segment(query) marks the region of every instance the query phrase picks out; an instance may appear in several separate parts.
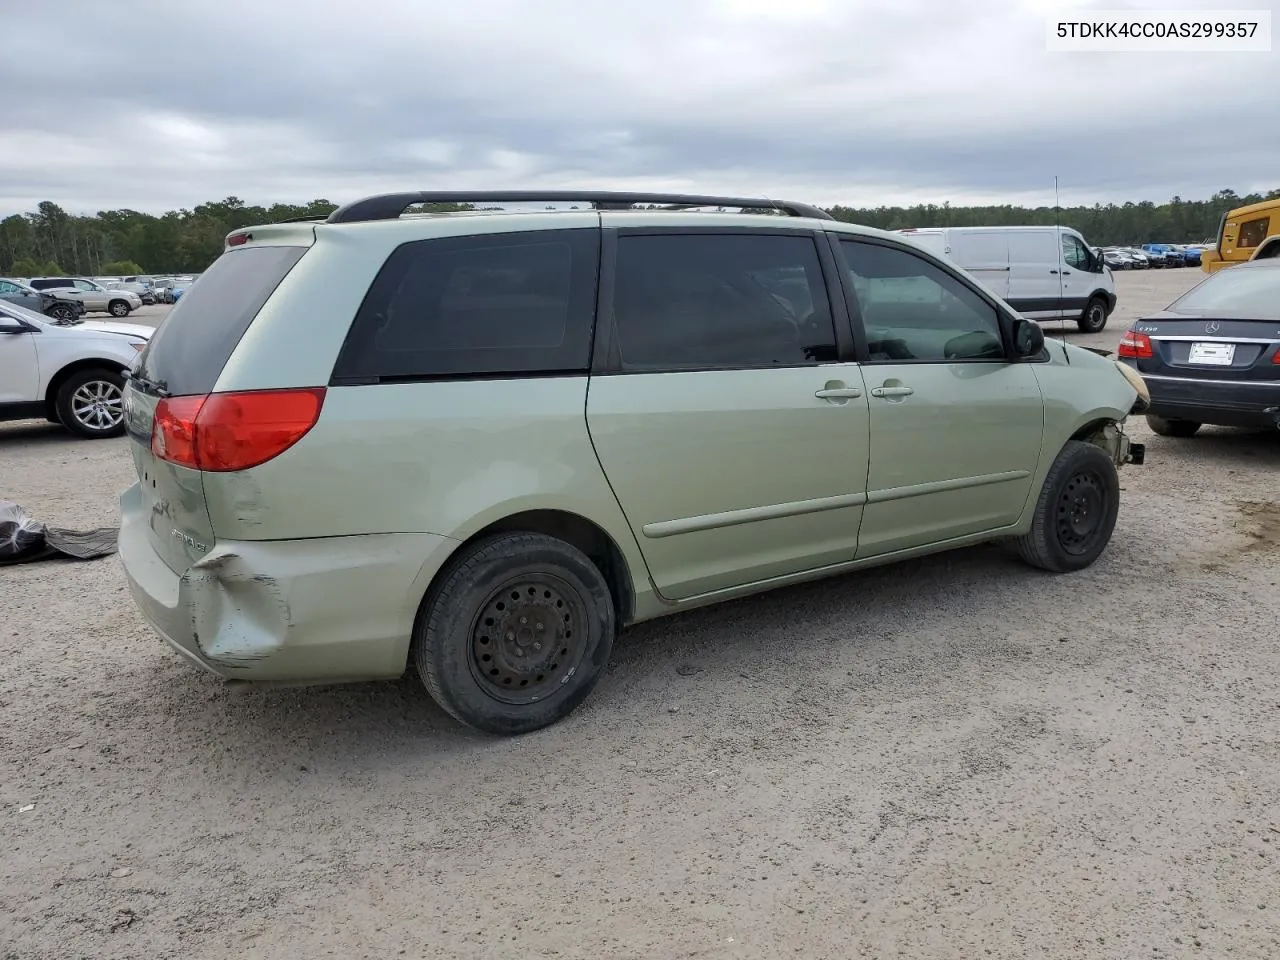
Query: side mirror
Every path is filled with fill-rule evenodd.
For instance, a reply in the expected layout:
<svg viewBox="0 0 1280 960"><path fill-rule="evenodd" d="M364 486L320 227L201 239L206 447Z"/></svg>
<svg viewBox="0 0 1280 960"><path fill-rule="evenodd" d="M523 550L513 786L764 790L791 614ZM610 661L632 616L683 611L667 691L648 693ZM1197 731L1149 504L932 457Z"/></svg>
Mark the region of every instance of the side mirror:
<svg viewBox="0 0 1280 960"><path fill-rule="evenodd" d="M1017 317L1014 322L1013 334L1015 355L1022 360L1037 357L1043 352L1045 341L1043 331L1037 322L1021 317Z"/></svg>

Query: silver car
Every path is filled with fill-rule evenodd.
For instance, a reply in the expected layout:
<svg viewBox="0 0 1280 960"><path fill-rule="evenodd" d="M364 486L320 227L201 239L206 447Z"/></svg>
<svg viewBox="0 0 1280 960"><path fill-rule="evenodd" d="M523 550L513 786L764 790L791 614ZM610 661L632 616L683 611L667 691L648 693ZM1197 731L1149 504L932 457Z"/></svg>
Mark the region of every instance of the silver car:
<svg viewBox="0 0 1280 960"><path fill-rule="evenodd" d="M32 279L29 284L34 289L44 291L57 291L58 296L80 301L87 312L105 312L120 319L142 306L142 298L132 291L109 289L91 280L73 277L44 277Z"/></svg>

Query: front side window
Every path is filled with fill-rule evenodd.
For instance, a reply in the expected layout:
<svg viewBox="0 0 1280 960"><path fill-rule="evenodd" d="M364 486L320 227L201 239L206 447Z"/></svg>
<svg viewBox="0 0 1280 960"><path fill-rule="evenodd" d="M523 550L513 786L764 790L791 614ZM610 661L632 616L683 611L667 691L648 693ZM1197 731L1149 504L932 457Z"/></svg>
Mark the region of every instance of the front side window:
<svg viewBox="0 0 1280 960"><path fill-rule="evenodd" d="M841 245L868 342L870 362L924 362L1005 359L1005 353L997 311L987 300L948 272L924 258L898 248L847 239Z"/></svg>
<svg viewBox="0 0 1280 960"><path fill-rule="evenodd" d="M569 229L417 241L404 244L392 253L373 283L342 348L333 376L340 378L402 379L585 372L588 368L595 303L599 232L593 229Z"/></svg>
<svg viewBox="0 0 1280 960"><path fill-rule="evenodd" d="M21 292L17 286L7 281L0 281L0 294L16 294Z"/></svg>
<svg viewBox="0 0 1280 960"><path fill-rule="evenodd" d="M1069 266L1083 271L1088 270L1090 263L1090 256L1083 244L1074 236L1067 234L1062 235L1063 254L1064 260Z"/></svg>
<svg viewBox="0 0 1280 960"><path fill-rule="evenodd" d="M1267 237L1270 217L1262 217L1242 223L1239 228L1237 246L1244 248L1250 248L1255 247Z"/></svg>
<svg viewBox="0 0 1280 960"><path fill-rule="evenodd" d="M830 309L814 239L809 235L741 234L622 235L618 240L613 318L621 367L627 371L665 371L796 366L836 361L837 351Z"/></svg>

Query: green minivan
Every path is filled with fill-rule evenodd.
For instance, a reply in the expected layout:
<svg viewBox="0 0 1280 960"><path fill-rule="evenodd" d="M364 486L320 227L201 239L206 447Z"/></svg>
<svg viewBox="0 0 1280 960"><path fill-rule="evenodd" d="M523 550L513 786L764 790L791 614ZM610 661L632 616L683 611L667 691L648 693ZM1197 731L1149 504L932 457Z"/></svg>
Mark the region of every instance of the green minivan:
<svg viewBox="0 0 1280 960"><path fill-rule="evenodd" d="M414 663L432 696L459 721L498 735L532 731L566 716L591 692L621 626L763 590L983 541L1006 540L1031 564L1058 573L1086 568L1106 549L1119 511L1118 466L1143 460L1122 425L1147 402L1140 377L1107 357L1054 341L963 272L898 235L841 223L809 205L739 198L566 191L382 194L341 207L326 219L245 228L227 236L225 251L175 306L128 374L125 419L138 480L122 496L121 558L141 613L180 655L225 679L310 683L396 678ZM420 212L442 202L472 207L457 213Z"/></svg>

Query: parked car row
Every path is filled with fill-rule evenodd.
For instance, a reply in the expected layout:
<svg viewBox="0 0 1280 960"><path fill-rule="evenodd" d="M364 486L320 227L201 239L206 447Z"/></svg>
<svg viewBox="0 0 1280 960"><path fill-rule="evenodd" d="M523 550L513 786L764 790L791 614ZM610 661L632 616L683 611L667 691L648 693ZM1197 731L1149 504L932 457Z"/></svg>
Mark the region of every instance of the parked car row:
<svg viewBox="0 0 1280 960"><path fill-rule="evenodd" d="M116 318L124 318L144 303L138 294L128 290L107 288L93 280L76 277L39 277L30 279L0 278L6 292L0 295L8 301L61 321L71 320L85 313L107 313ZM33 294L47 294L47 298L33 297ZM70 310L64 304L78 305Z"/></svg>
<svg viewBox="0 0 1280 960"><path fill-rule="evenodd" d="M1095 252L1100 253L1107 265L1114 270L1184 267L1185 266L1200 266L1202 252L1207 245L1199 244L1146 243L1139 247L1122 247L1112 246L1100 248Z"/></svg>
<svg viewBox="0 0 1280 960"><path fill-rule="evenodd" d="M94 281L109 289L120 289L133 291L141 297L144 303L174 303L199 275L183 274L171 276L155 276L147 275L116 277L95 277Z"/></svg>

